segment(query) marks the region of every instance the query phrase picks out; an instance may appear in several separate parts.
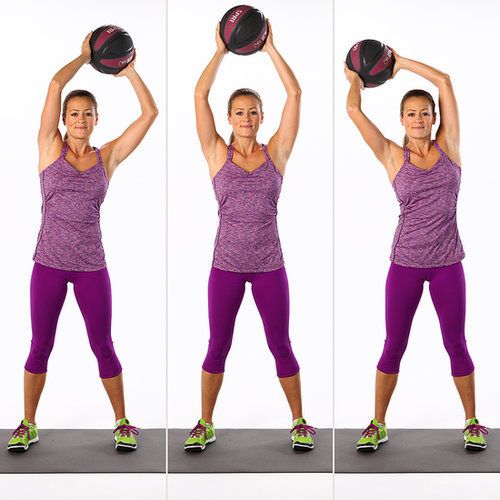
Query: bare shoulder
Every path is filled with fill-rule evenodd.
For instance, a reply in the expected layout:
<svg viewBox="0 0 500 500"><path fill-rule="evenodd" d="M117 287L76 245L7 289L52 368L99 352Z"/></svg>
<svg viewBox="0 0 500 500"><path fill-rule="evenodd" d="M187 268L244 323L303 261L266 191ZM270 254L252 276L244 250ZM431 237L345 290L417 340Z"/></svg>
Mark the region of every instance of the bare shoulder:
<svg viewBox="0 0 500 500"><path fill-rule="evenodd" d="M457 166L461 167L461 163L460 146L456 141L447 140L446 136L443 134L438 134L436 138L436 142L443 151L448 158L450 158Z"/></svg>
<svg viewBox="0 0 500 500"><path fill-rule="evenodd" d="M274 135L269 141L266 147L268 151L270 157L276 168L277 168L281 175L284 175L286 164L289 158L283 154L283 152L280 153L280 149L277 144L277 141L274 140Z"/></svg>
<svg viewBox="0 0 500 500"><path fill-rule="evenodd" d="M40 173L53 163L61 154L64 144L60 133L58 133L52 142L44 147L39 146L39 160L38 169L39 173Z"/></svg>
<svg viewBox="0 0 500 500"><path fill-rule="evenodd" d="M404 151L403 147L391 140L388 140L390 153L388 159L384 165L390 180L392 184L392 182L401 168L403 164L404 160Z"/></svg>
<svg viewBox="0 0 500 500"><path fill-rule="evenodd" d="M213 179L215 176L223 166L226 161L228 152L228 146L221 137L217 142L214 154L212 157L206 157L209 168L210 176Z"/></svg>

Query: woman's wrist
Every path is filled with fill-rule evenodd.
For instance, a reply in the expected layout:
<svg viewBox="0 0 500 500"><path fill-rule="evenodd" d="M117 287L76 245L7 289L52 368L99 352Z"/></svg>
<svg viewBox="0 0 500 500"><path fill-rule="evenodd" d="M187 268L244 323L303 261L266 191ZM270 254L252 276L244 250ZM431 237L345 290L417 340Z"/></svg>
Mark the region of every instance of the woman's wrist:
<svg viewBox="0 0 500 500"><path fill-rule="evenodd" d="M91 63L90 62L91 58L90 54L88 55L83 54L85 53L81 53L77 59L78 59L82 66L85 64Z"/></svg>
<svg viewBox="0 0 500 500"><path fill-rule="evenodd" d="M266 52L270 54L268 55L274 54L278 54L278 52L276 48L272 42L268 45L266 45Z"/></svg>

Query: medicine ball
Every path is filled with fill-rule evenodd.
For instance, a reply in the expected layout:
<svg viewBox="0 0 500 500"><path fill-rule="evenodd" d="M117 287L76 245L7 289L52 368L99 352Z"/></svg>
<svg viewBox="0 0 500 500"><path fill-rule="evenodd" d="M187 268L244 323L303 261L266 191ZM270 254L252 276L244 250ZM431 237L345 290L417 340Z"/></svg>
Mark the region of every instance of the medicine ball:
<svg viewBox="0 0 500 500"><path fill-rule="evenodd" d="M356 43L349 51L347 55L346 61L348 68L358 73L364 83L365 87L376 87L384 83L391 77L395 62L392 50L387 46L379 41L367 39Z"/></svg>
<svg viewBox="0 0 500 500"><path fill-rule="evenodd" d="M90 64L97 70L102 73L109 74L115 74L119 72L133 60L135 53L133 42L129 34L120 27L112 25L106 25L98 28L93 32L90 39L91 55L91 59Z"/></svg>
<svg viewBox="0 0 500 500"><path fill-rule="evenodd" d="M228 10L224 15L220 23L220 33L221 37L229 51L239 55L250 55L260 50L265 43L268 33L268 27L267 22L263 14L257 9L247 5L239 5Z"/></svg>

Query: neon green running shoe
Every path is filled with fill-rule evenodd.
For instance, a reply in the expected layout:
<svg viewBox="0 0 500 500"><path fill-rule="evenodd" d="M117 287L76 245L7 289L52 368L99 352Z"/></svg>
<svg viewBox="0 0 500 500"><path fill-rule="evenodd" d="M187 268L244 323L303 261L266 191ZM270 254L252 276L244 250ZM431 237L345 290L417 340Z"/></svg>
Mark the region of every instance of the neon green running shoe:
<svg viewBox="0 0 500 500"><path fill-rule="evenodd" d="M114 431L115 439L115 449L121 451L135 451L138 445L135 436L139 434L138 428L131 425L128 419L123 418L117 421Z"/></svg>
<svg viewBox="0 0 500 500"><path fill-rule="evenodd" d="M35 443L39 441L39 436L37 428L35 424L29 423L25 417L13 433L12 436L7 445L8 451L13 452L25 452L31 444Z"/></svg>
<svg viewBox="0 0 500 500"><path fill-rule="evenodd" d="M479 451L486 449L487 445L486 440L484 436L488 434L487 428L481 425L479 425L479 421L475 417L466 421L465 425L465 429L463 430L464 438L464 447L466 450Z"/></svg>
<svg viewBox="0 0 500 500"><path fill-rule="evenodd" d="M358 441L356 446L358 451L376 451L379 445L388 441L388 434L387 430L386 425L378 422L377 419L373 419L370 423L368 427L363 431L361 437Z"/></svg>
<svg viewBox="0 0 500 500"><path fill-rule="evenodd" d="M316 434L315 428L307 424L306 420L301 417L293 422L291 431L292 449L300 451L305 451L314 449L314 441L312 435Z"/></svg>
<svg viewBox="0 0 500 500"><path fill-rule="evenodd" d="M185 441L184 446L185 451L192 452L200 452L205 450L207 444L215 442L216 440L215 430L213 424L206 422L203 418L198 421L197 425L190 431L189 438Z"/></svg>

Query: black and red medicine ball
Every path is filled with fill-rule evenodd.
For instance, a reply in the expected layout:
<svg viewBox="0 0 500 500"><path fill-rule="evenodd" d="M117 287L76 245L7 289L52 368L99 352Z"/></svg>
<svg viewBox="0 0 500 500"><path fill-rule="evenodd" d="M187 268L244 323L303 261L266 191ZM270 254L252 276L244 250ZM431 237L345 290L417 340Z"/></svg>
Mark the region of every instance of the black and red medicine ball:
<svg viewBox="0 0 500 500"><path fill-rule="evenodd" d="M91 55L91 59L90 64L97 70L102 73L109 74L115 74L119 72L134 59L135 51L132 39L128 33L120 27L112 25L105 25L94 30L90 39Z"/></svg>
<svg viewBox="0 0 500 500"><path fill-rule="evenodd" d="M348 68L358 73L363 82L366 87L376 87L383 84L391 77L395 62L393 51L387 45L375 40L368 39L356 43L349 51L347 55L346 61Z"/></svg>
<svg viewBox="0 0 500 500"><path fill-rule="evenodd" d="M268 33L268 24L263 14L256 8L246 5L239 5L228 10L224 15L220 23L220 33L221 37L229 51L239 55L250 55L260 50L265 43Z"/></svg>

